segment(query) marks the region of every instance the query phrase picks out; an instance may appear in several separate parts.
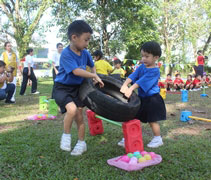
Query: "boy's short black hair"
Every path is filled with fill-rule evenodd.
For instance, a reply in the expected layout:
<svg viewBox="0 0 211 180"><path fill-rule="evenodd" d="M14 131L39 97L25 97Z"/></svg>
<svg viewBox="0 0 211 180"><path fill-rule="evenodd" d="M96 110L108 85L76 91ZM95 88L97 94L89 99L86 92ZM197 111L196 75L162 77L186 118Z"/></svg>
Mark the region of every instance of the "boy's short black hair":
<svg viewBox="0 0 211 180"><path fill-rule="evenodd" d="M198 50L197 53L197 54L202 53L202 50Z"/></svg>
<svg viewBox="0 0 211 180"><path fill-rule="evenodd" d="M34 51L32 50L34 49L30 48L26 50L26 53L29 54Z"/></svg>
<svg viewBox="0 0 211 180"><path fill-rule="evenodd" d="M79 36L84 33L88 33L88 31L91 35L93 32L93 31L91 27L86 22L82 20L77 20L73 21L68 27L68 30L67 35L69 40L71 40L71 36L74 34L78 36Z"/></svg>
<svg viewBox="0 0 211 180"><path fill-rule="evenodd" d="M117 59L115 60L114 61L114 65L121 64L123 63L119 60L121 59Z"/></svg>
<svg viewBox="0 0 211 180"><path fill-rule="evenodd" d="M100 60L103 56L103 55L102 51L98 50L97 50L92 54L92 56L96 56L97 57L98 55Z"/></svg>
<svg viewBox="0 0 211 180"><path fill-rule="evenodd" d="M167 74L167 76L171 76L171 74Z"/></svg>
<svg viewBox="0 0 211 180"><path fill-rule="evenodd" d="M0 67L5 67L6 66L5 62L0 60Z"/></svg>
<svg viewBox="0 0 211 180"><path fill-rule="evenodd" d="M63 44L61 43L57 43L56 46L57 49L60 45L63 46Z"/></svg>
<svg viewBox="0 0 211 180"><path fill-rule="evenodd" d="M160 45L156 42L154 41L151 41L144 43L142 46L140 50L142 51L143 49L143 51L153 55L153 56L157 56L161 57L162 52L161 49Z"/></svg>

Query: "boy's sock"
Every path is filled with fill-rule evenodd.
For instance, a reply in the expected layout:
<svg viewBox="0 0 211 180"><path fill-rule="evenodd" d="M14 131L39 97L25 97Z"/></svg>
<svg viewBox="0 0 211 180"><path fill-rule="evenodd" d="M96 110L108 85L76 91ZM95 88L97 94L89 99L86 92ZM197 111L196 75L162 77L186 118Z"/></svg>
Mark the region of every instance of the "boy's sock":
<svg viewBox="0 0 211 180"><path fill-rule="evenodd" d="M83 140L84 141L78 140L78 143L80 144L84 144L87 143Z"/></svg>

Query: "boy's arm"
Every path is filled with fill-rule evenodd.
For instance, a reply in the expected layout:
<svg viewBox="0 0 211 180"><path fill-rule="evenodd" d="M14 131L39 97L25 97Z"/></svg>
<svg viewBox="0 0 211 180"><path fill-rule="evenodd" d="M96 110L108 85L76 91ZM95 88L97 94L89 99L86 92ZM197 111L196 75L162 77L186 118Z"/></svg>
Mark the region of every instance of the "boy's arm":
<svg viewBox="0 0 211 180"><path fill-rule="evenodd" d="M0 77L0 83L4 83L5 80L7 80L6 73L5 75Z"/></svg>
<svg viewBox="0 0 211 180"><path fill-rule="evenodd" d="M136 84L134 84L129 88L127 88L127 89L124 94L126 94L124 95L128 98L130 98L130 97L135 89L139 88L139 85L135 83Z"/></svg>
<svg viewBox="0 0 211 180"><path fill-rule="evenodd" d="M90 66L91 72L96 74L96 70L95 66L91 68Z"/></svg>
<svg viewBox="0 0 211 180"><path fill-rule="evenodd" d="M99 82L100 86L101 88L102 86L103 88L104 84L97 74L95 73L91 73L85 70L78 68L77 68L72 71L74 75L86 78L94 78L95 81Z"/></svg>
<svg viewBox="0 0 211 180"><path fill-rule="evenodd" d="M121 93L125 93L128 89L128 85L133 81L129 78L128 77L122 86L120 90Z"/></svg>

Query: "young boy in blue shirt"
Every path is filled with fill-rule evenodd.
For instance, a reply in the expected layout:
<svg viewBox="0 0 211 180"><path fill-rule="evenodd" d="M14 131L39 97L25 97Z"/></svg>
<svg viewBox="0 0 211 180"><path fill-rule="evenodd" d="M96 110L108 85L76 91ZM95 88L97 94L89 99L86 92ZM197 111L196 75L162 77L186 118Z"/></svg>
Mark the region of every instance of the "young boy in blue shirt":
<svg viewBox="0 0 211 180"><path fill-rule="evenodd" d="M126 97L130 97L133 91L138 88L138 94L141 100L141 106L139 111L136 117L141 120L141 122L150 124L154 136L151 141L147 146L151 148L155 148L163 145L162 137L160 135L160 127L158 121L166 119L166 110L164 102L162 98L159 93L158 81L160 77L160 72L158 68L155 63L161 55L161 48L159 44L153 41L144 43L141 49L141 53L143 64L137 68L137 70L130 75L126 80L122 86L120 92L124 93ZM124 139L117 144L124 146ZM128 86L131 82L133 85L129 87Z"/></svg>
<svg viewBox="0 0 211 180"><path fill-rule="evenodd" d="M99 83L101 87L104 85L103 83L96 73L96 70L91 56L86 49L88 47L89 41L93 32L91 28L85 21L81 20L77 20L69 25L67 34L71 44L67 46L62 52L60 59L60 64L59 71L56 77L55 82L55 88L54 97L56 102L60 107L62 113L66 113L64 119L64 132L61 138L60 147L63 150L67 151L71 151L71 137L70 130L72 126L73 119L75 118L77 126L78 132L78 141L76 145L70 155L80 155L87 150L87 146L84 140L85 134L85 124L83 120L82 109L83 105L78 96L80 86L84 79L85 78L93 78L94 81ZM91 72L86 72L86 66L90 66Z"/></svg>

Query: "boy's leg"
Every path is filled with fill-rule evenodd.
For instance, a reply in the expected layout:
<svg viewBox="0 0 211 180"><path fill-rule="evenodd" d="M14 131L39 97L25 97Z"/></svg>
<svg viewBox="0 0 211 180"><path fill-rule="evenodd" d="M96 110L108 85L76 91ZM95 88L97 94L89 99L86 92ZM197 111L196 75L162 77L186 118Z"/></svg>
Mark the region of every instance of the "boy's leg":
<svg viewBox="0 0 211 180"><path fill-rule="evenodd" d="M76 145L71 153L71 155L76 155L74 156L80 155L84 152L87 151L87 146L85 140L84 142L85 134L85 124L83 118L83 108L79 107L78 109L77 107L76 117L76 121L78 132L78 141Z"/></svg>
<svg viewBox="0 0 211 180"><path fill-rule="evenodd" d="M14 101L11 101L11 99L14 93L16 86L14 84L10 83L8 85L7 83L7 88L5 90L7 94L7 96L5 102L8 103L14 103Z"/></svg>
<svg viewBox="0 0 211 180"><path fill-rule="evenodd" d="M152 128L152 131L154 136L150 143L146 145L151 148L156 148L163 145L162 137L160 135L160 126L158 122L151 122L149 123L151 128Z"/></svg>
<svg viewBox="0 0 211 180"><path fill-rule="evenodd" d="M37 92L37 80L33 70L33 68L31 68L31 72L30 79L32 82L31 93L33 93Z"/></svg>
<svg viewBox="0 0 211 180"><path fill-rule="evenodd" d="M0 100L2 100L6 99L6 94L5 89L0 89Z"/></svg>
<svg viewBox="0 0 211 180"><path fill-rule="evenodd" d="M76 114L77 108L74 102L69 102L71 103L68 103L65 107L67 111L64 118L64 132L61 139L60 148L63 150L67 151L71 151L71 139L70 130L72 126L73 118L74 118Z"/></svg>

